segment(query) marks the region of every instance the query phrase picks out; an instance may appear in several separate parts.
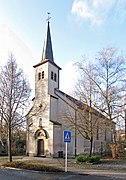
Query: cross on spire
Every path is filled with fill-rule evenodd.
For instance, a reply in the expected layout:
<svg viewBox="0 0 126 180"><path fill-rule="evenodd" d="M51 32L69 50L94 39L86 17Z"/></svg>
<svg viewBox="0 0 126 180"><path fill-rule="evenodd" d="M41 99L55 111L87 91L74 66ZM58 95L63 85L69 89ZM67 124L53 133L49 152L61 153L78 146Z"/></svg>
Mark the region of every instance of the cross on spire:
<svg viewBox="0 0 126 180"><path fill-rule="evenodd" d="M54 62L53 56L53 52L51 39L50 28L49 21L51 17L50 16L51 13L48 12L48 18L45 20L48 22L47 27L47 32L46 37L43 48L42 57L42 61L48 60L52 62Z"/></svg>
<svg viewBox="0 0 126 180"><path fill-rule="evenodd" d="M48 16L46 20L47 21L49 22L50 18L51 20L50 14L52 13L48 12L47 11Z"/></svg>

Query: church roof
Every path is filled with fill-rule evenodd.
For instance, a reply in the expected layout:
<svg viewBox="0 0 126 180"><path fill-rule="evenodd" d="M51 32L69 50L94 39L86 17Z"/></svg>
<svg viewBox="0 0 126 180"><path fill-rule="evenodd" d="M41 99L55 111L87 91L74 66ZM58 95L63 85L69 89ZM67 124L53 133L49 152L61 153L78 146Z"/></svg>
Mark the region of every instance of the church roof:
<svg viewBox="0 0 126 180"><path fill-rule="evenodd" d="M55 89L55 94L64 101L72 107L75 108L75 107L74 107L68 103L67 102L65 99L67 99L73 103L75 105L76 105L76 108L81 110L85 110L84 109L88 111L89 111L89 107L90 108L87 104L85 104L79 100L78 100L75 98L65 93L58 89ZM102 118L109 119L107 117L100 112L94 108L92 106L92 112L96 115Z"/></svg>
<svg viewBox="0 0 126 180"><path fill-rule="evenodd" d="M58 89L55 89L55 94L58 95L57 93L59 93L65 98L66 98L75 104L79 109L83 109L85 105L85 104L71 96ZM61 97L60 96L60 98L61 98Z"/></svg>
<svg viewBox="0 0 126 180"><path fill-rule="evenodd" d="M39 66L47 62L49 62L59 69L60 71L61 69L58 65L53 62L49 60L45 60L45 61L39 63L33 66L35 69L38 65Z"/></svg>
<svg viewBox="0 0 126 180"><path fill-rule="evenodd" d="M46 38L44 42L43 50L42 55L42 62L46 60L48 60L52 62L54 62L53 53L52 44L51 40L50 27L49 22L48 20L47 31Z"/></svg>
<svg viewBox="0 0 126 180"><path fill-rule="evenodd" d="M61 127L62 124L56 121L50 120L51 123L53 123L53 125L60 125Z"/></svg>

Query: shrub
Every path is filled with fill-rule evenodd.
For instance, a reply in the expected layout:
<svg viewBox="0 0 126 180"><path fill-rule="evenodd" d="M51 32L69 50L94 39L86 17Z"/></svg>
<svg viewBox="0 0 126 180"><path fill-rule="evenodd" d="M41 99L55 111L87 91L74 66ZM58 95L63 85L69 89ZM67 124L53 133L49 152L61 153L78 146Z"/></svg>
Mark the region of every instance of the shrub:
<svg viewBox="0 0 126 180"><path fill-rule="evenodd" d="M76 157L76 161L79 162L86 162L86 160L88 156L84 155L80 155Z"/></svg>
<svg viewBox="0 0 126 180"><path fill-rule="evenodd" d="M98 156L90 156L92 157L85 155L78 155L80 156L76 157L76 161L79 162L83 163L81 162L92 163L96 163L100 162L100 157Z"/></svg>
<svg viewBox="0 0 126 180"><path fill-rule="evenodd" d="M86 160L87 163L96 163L100 162L100 157L98 156L93 156L89 157L89 155Z"/></svg>
<svg viewBox="0 0 126 180"><path fill-rule="evenodd" d="M79 162L86 162L86 160L88 156L86 155L80 155L76 157L76 161Z"/></svg>

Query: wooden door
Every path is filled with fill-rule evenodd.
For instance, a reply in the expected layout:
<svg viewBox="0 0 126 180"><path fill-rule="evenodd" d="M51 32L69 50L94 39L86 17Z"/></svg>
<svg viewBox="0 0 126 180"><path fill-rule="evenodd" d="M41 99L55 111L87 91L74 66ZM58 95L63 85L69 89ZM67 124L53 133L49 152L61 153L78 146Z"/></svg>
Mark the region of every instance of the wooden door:
<svg viewBox="0 0 126 180"><path fill-rule="evenodd" d="M38 142L38 156L44 156L44 140L43 139L39 139Z"/></svg>

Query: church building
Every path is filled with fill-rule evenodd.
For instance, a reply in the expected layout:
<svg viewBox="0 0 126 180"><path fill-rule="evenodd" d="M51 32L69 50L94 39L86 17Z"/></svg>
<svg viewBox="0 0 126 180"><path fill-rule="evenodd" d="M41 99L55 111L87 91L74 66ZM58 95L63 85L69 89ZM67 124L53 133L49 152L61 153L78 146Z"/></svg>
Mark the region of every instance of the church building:
<svg viewBox="0 0 126 180"><path fill-rule="evenodd" d="M48 20L47 25L47 31L42 53L42 57L41 61L37 64L33 66L35 69L35 96L33 99L33 104L27 115L27 138L26 143L27 141L26 151L27 155L32 156L40 156L57 157L61 157L65 155L64 131L71 131L71 141L68 145L68 156L75 156L79 154L89 153L90 145L90 141L83 137L82 133L77 130L77 125L80 121L80 116L78 115L79 111L83 111L84 107L80 101L69 95L63 92L59 89L60 73L61 68L57 65L55 59L54 61L53 52L51 38L50 27L50 23ZM112 142L112 131L104 126L104 130L95 129L94 135L93 146L93 152L95 153L103 151L107 151L107 144ZM99 121L106 118L95 110L94 109L93 115L94 119L98 119ZM84 113L88 114L88 107Z"/></svg>

